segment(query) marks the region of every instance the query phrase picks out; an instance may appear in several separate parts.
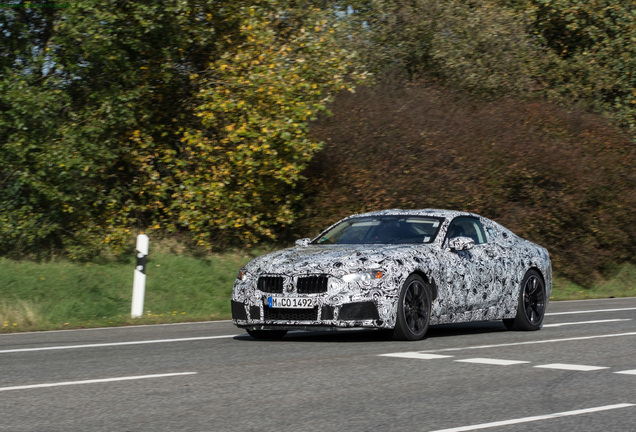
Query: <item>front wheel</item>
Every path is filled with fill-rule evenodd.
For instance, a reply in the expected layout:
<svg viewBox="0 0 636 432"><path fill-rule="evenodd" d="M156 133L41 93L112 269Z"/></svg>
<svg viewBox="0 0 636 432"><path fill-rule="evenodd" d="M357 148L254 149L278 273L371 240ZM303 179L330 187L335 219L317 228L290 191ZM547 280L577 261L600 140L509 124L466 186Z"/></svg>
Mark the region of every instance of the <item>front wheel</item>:
<svg viewBox="0 0 636 432"><path fill-rule="evenodd" d="M521 285L521 289L519 295L517 311L515 318L503 320L504 325L511 330L532 331L540 329L545 314L546 302L545 286L540 274L535 270L530 269L525 275Z"/></svg>
<svg viewBox="0 0 636 432"><path fill-rule="evenodd" d="M407 340L412 341L422 339L428 330L430 317L431 303L431 298L430 289L427 283L418 275L411 275L405 282L403 286L398 299L396 323L393 334L393 338L397 340Z"/></svg>

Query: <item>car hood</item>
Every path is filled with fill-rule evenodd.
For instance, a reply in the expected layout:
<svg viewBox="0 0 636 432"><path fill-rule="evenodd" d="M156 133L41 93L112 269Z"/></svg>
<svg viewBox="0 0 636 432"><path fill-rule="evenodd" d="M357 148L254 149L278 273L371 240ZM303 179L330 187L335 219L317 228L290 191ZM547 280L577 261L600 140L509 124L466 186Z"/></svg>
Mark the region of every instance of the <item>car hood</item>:
<svg viewBox="0 0 636 432"><path fill-rule="evenodd" d="M420 257L430 251L431 245L403 245L310 245L285 249L261 256L248 264L245 269L250 273L295 274L322 274L341 275L366 269L381 268L400 259L407 259L412 258L416 255Z"/></svg>

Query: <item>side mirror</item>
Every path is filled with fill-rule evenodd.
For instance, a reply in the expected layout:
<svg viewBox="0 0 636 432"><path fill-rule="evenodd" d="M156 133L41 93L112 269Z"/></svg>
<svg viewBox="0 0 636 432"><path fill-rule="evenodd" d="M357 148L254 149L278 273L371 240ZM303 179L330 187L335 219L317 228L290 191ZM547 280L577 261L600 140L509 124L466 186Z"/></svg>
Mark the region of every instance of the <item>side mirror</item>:
<svg viewBox="0 0 636 432"><path fill-rule="evenodd" d="M310 244L311 240L310 238L301 238L303 239L296 240L295 244L297 245L295 246L303 246L301 247L307 246Z"/></svg>
<svg viewBox="0 0 636 432"><path fill-rule="evenodd" d="M454 237L448 240L448 246L451 250L456 251L468 250L473 248L475 244L474 238L466 237L461 236L459 237Z"/></svg>

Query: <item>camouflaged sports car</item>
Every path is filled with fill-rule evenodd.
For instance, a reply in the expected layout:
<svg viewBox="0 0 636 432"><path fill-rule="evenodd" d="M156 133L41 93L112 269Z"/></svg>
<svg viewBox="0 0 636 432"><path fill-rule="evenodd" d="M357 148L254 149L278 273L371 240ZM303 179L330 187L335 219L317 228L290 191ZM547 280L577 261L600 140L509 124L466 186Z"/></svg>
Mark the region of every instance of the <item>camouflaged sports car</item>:
<svg viewBox="0 0 636 432"><path fill-rule="evenodd" d="M523 330L540 329L551 292L552 280L551 263L547 249L519 237L497 223L474 214L456 211L428 210L389 210L353 215L338 222L313 239L297 240L296 246L256 258L239 271L233 290L231 304L233 322L256 338L274 339L282 337L290 330L334 330L372 328L389 330L396 340L417 340L424 337L430 325L501 319L508 329Z"/></svg>

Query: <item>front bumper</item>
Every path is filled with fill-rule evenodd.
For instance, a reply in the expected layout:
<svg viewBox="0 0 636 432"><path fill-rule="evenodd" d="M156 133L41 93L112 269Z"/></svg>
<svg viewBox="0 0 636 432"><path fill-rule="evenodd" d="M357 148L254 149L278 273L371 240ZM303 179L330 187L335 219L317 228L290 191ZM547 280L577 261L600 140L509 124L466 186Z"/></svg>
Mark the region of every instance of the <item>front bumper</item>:
<svg viewBox="0 0 636 432"><path fill-rule="evenodd" d="M350 302L334 305L325 304L308 309L271 308L263 301L253 304L232 300L231 304L233 323L239 327L248 329L313 330L334 330L356 328L390 328L386 320L381 317L376 302L368 300Z"/></svg>

